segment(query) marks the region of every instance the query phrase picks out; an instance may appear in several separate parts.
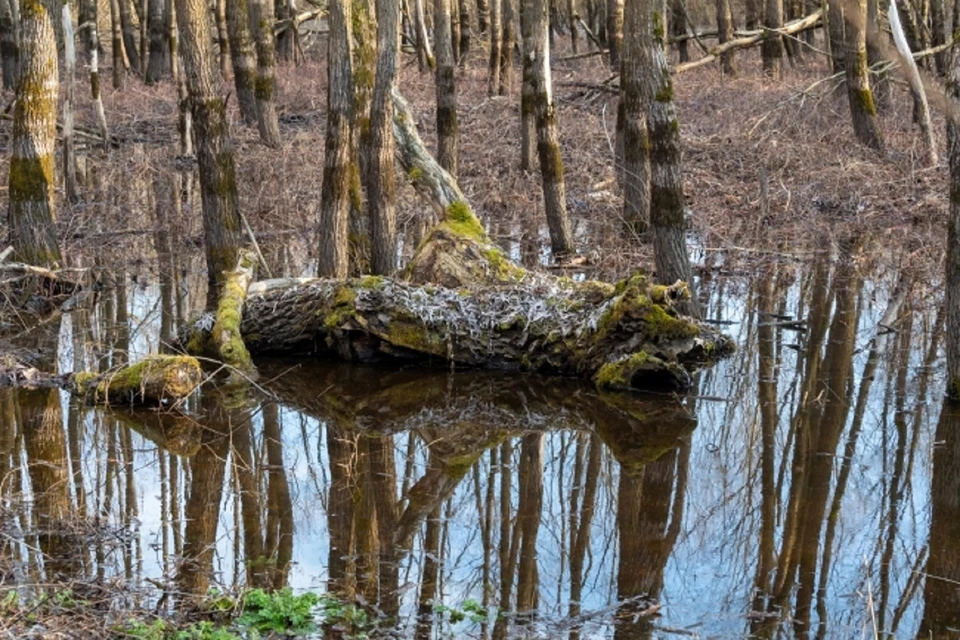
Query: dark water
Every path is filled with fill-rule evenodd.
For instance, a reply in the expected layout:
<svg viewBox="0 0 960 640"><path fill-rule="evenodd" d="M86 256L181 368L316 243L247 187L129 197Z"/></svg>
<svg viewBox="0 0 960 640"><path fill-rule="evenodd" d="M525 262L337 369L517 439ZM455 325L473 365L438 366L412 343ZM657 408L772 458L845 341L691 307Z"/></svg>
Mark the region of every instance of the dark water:
<svg viewBox="0 0 960 640"><path fill-rule="evenodd" d="M171 609L194 593L261 585L346 594L386 618L398 617L401 637L777 637L960 637L960 410L942 407L939 305L916 295L897 273L876 273L844 257L807 266L771 265L755 277L726 276L703 283L709 298L707 317L721 321L742 347L735 356L698 375L696 391L686 397L602 393L572 380L481 372L404 370L289 361L260 361L262 390L208 389L166 416L79 406L58 391L0 391L0 573L4 588L60 583L120 585L131 605ZM171 323L154 288L133 288L106 296L95 309L63 318L58 332L60 370L103 368L156 350ZM487 620L452 623L430 603L458 608L471 599L491 612Z"/></svg>

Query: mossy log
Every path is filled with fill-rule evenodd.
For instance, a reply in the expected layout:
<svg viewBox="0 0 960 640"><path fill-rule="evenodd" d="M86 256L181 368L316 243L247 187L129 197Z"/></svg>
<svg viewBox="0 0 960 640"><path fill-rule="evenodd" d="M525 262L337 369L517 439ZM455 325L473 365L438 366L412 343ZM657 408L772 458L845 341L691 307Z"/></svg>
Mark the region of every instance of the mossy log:
<svg viewBox="0 0 960 640"><path fill-rule="evenodd" d="M201 383L203 375L199 362L191 356L152 356L136 363L103 373L80 372L56 375L17 362L9 358L0 358L0 388L10 387L25 388L62 388L93 403L159 406L170 405L194 392Z"/></svg>
<svg viewBox="0 0 960 640"><path fill-rule="evenodd" d="M243 307L249 285L253 279L258 257L253 251L242 250L239 255L237 267L234 271L225 274L212 333L212 345L219 360L247 376L255 374L255 369L240 332Z"/></svg>
<svg viewBox="0 0 960 640"><path fill-rule="evenodd" d="M65 377L65 385L71 392L84 397L88 402L99 403L142 405L168 405L188 396L201 384L203 376L199 362L191 356L153 356L136 363L103 374L79 373Z"/></svg>

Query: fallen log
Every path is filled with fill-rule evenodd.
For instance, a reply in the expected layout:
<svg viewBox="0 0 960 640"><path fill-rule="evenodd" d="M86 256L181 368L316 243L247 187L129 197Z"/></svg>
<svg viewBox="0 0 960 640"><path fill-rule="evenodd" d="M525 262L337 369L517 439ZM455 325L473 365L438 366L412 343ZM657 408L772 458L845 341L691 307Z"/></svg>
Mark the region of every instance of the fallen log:
<svg viewBox="0 0 960 640"><path fill-rule="evenodd" d="M202 381L202 371L199 363L195 358L187 356L151 356L139 362L100 374L83 372L55 375L11 361L0 361L0 387L47 388L58 387L66 390L90 403L160 406L173 404L191 394Z"/></svg>
<svg viewBox="0 0 960 640"><path fill-rule="evenodd" d="M804 31L821 26L822 10L818 10L809 15L791 22L779 29L763 29L752 32L748 35L734 39L709 49L709 54L697 60L677 65L672 69L672 73L679 74L709 63L720 58L722 54L732 50L747 48L760 44L768 34L795 35Z"/></svg>

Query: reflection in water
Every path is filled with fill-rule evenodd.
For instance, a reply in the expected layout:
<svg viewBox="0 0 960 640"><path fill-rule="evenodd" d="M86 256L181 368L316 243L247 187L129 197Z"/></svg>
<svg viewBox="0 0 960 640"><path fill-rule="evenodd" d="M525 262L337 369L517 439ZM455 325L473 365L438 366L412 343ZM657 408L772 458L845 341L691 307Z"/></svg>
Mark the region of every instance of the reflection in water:
<svg viewBox="0 0 960 640"><path fill-rule="evenodd" d="M471 634L475 637L647 638L680 633L719 637L913 637L956 637L959 565L949 559L958 536L956 410L946 406L934 434L939 320L899 274L866 277L852 245L808 268L772 263L756 281L716 280L709 316L733 321L740 353L701 376L697 398L601 393L576 381L496 373L374 368L276 360L259 362L263 390L208 388L172 413L64 405L61 392L0 389L0 582L30 591L59 581L79 590L124 585L132 592L120 600L168 611L216 589L292 587L330 593L364 608L380 629L423 639ZM97 308L65 318L59 358L63 368L106 368L158 347L181 310L157 310L154 299L134 290L106 292ZM373 631L361 619L330 622L329 637ZM161 284L162 307L179 302L175 278ZM445 608L463 609L489 612L472 621L454 622Z"/></svg>

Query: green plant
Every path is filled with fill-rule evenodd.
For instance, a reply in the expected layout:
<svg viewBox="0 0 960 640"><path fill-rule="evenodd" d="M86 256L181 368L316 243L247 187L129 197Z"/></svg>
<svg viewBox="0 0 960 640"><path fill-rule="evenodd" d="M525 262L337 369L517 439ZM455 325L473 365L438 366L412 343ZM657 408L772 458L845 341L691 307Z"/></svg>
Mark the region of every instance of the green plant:
<svg viewBox="0 0 960 640"><path fill-rule="evenodd" d="M234 633L225 627L217 625L210 621L201 621L176 632L173 636L173 640L242 640L241 636Z"/></svg>
<svg viewBox="0 0 960 640"><path fill-rule="evenodd" d="M269 594L260 588L247 592L243 605L243 613L237 621L240 625L258 631L285 633L292 635L301 635L315 631L314 611L320 601L320 597L310 592L295 596L290 588L286 588Z"/></svg>
<svg viewBox="0 0 960 640"><path fill-rule="evenodd" d="M451 624L456 624L466 620L474 624L482 622L488 618L489 614L488 610L474 599L467 599L461 604L460 608L455 608L439 603L434 606L434 611L441 615L446 614Z"/></svg>

